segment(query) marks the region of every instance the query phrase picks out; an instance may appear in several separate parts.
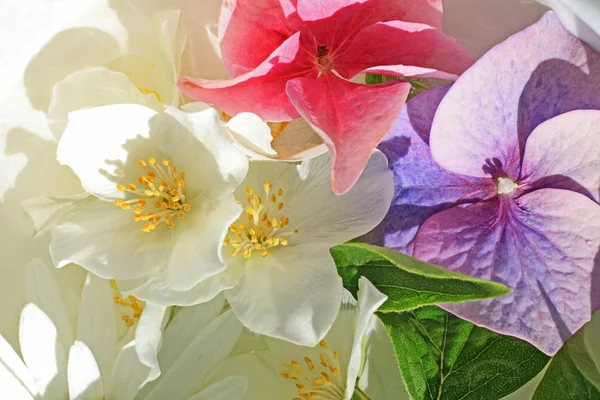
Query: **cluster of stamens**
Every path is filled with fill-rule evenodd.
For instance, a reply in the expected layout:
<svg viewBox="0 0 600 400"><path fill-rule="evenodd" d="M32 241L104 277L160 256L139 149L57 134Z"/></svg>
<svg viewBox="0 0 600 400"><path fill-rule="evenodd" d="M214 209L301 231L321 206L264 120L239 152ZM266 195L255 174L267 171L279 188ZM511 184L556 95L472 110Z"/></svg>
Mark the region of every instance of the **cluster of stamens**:
<svg viewBox="0 0 600 400"><path fill-rule="evenodd" d="M127 327L132 327L140 318L145 307L145 302L136 298L135 296L130 295L126 298L123 298L119 290L117 283L113 279L110 282L111 288L116 292L113 295L113 300L114 304L118 305L125 308L125 313L121 314L121 319Z"/></svg>
<svg viewBox="0 0 600 400"><path fill-rule="evenodd" d="M144 176L138 177L137 181L141 188L132 183L127 185L117 184L118 191L132 193L132 198L125 200L119 199L114 201L115 205L125 210L131 210L134 214L133 218L135 222L143 221L147 223L140 229L144 232L152 232L159 224L163 223L169 228L175 227L174 219L182 220L186 212L190 211L191 205L185 202L186 198L183 192L185 188L185 172L177 172L177 167L171 163L167 157L160 164L153 156L145 160L139 160L141 166L150 168Z"/></svg>
<svg viewBox="0 0 600 400"><path fill-rule="evenodd" d="M273 192L271 182L267 182L262 186L267 198L265 203L260 195L256 193L249 187L245 188L247 205L245 208L247 223L240 221L244 220L243 216L234 224L229 227L229 233L224 242L224 246L232 246L232 255L242 254L247 259L251 257L254 251L260 252L262 257L268 256L269 249L279 246L287 246L288 242L286 237L298 232L298 229L288 230L289 219L280 213L284 207L282 187Z"/></svg>
<svg viewBox="0 0 600 400"><path fill-rule="evenodd" d="M295 360L282 364L287 368L280 372L280 376L284 378L294 380L298 391L299 397L295 397L291 400L342 400L345 395L345 391L341 388L344 384L340 376L341 374L338 360L339 356L338 352L330 350L326 342L323 339L319 344L322 350L318 361L306 356L299 362Z"/></svg>
<svg viewBox="0 0 600 400"><path fill-rule="evenodd" d="M506 194L508 195L513 193L515 189L516 189L520 186L519 185L515 183L510 179L508 178L498 177L498 188L497 190L498 194Z"/></svg>

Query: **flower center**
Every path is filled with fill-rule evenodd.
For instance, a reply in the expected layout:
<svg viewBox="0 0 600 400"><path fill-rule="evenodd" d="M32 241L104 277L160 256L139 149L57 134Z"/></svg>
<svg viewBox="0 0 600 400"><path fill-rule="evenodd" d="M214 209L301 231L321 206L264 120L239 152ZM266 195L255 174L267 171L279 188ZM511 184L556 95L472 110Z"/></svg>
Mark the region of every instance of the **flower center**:
<svg viewBox="0 0 600 400"><path fill-rule="evenodd" d="M114 201L115 205L125 210L132 210L134 222L142 221L147 223L140 229L144 232L150 232L163 222L169 228L173 228L175 224L174 219L183 219L186 212L190 211L191 205L185 202L186 198L184 194L185 184L185 172L177 172L177 167L171 164L170 160L165 157L160 165L153 156L145 160L139 160L140 165L151 168L146 175L137 178L137 182L144 187L140 189L133 183L126 185L121 184L117 185L118 191L132 193L131 197L126 200L119 199Z"/></svg>
<svg viewBox="0 0 600 400"><path fill-rule="evenodd" d="M143 311L145 307L145 302L131 295L126 298L122 297L117 284L115 280L111 280L110 285L114 292L113 295L113 302L123 308L122 312L121 319L127 327L132 327L140 318Z"/></svg>
<svg viewBox="0 0 600 400"><path fill-rule="evenodd" d="M254 251L259 251L262 257L268 256L269 249L279 246L287 246L288 242L286 237L298 232L298 229L288 230L289 219L280 213L285 206L282 200L283 191L282 187L271 193L272 186L269 181L262 186L267 198L264 204L261 196L253 191L250 186L245 189L247 205L245 209L248 223L242 223L243 217L230 226L229 230L230 234L224 239L224 245L233 247L231 254L235 256L241 253L247 260L251 257Z"/></svg>
<svg viewBox="0 0 600 400"><path fill-rule="evenodd" d="M303 357L302 364L293 359L288 363L284 363L284 369L280 371L280 376L284 378L294 380L297 388L299 396L291 400L343 400L345 396L344 383L342 380L338 360L339 356L338 352L330 350L326 342L323 339L319 344L322 350L319 356L319 360L313 360L307 356Z"/></svg>
<svg viewBox="0 0 600 400"><path fill-rule="evenodd" d="M318 64L321 71L330 71L333 67L331 58L328 56L329 52L329 47L324 45L320 45L319 47L318 45L316 56L317 60L317 64Z"/></svg>
<svg viewBox="0 0 600 400"><path fill-rule="evenodd" d="M498 188L497 190L498 194L511 195L514 191L518 186L517 184L512 181L512 180L507 178L499 177L498 180Z"/></svg>

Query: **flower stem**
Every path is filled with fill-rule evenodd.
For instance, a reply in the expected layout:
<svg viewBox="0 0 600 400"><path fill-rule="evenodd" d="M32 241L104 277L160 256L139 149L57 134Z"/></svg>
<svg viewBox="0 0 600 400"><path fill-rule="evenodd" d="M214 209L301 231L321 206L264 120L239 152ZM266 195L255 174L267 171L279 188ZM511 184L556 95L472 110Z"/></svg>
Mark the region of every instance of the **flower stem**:
<svg viewBox="0 0 600 400"><path fill-rule="evenodd" d="M368 395L357 386L356 385L353 398L357 400L372 400Z"/></svg>

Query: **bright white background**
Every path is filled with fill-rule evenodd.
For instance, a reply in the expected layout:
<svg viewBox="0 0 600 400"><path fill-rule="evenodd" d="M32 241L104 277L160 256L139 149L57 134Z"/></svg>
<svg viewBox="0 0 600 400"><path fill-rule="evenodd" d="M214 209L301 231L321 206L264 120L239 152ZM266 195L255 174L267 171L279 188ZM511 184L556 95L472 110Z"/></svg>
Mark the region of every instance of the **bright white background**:
<svg viewBox="0 0 600 400"><path fill-rule="evenodd" d="M30 2L19 0L0 0L0 314L0 333L17 349L17 330L19 315L25 301L25 267L33 256L49 262L47 236L32 238L31 231L20 205L24 199L41 195L66 195L77 190L78 185L69 172L55 161L56 142L46 126L44 112L47 108L53 85L70 73L90 65L101 65L125 51L129 39L126 27L131 23L139 0L37 0ZM445 0L445 31L459 40L477 58L495 44L537 20L546 9L528 0ZM82 280L82 274L69 269L59 271L58 279L65 283ZM507 399L529 399L536 384L535 380ZM144 0L145 7L160 8L168 7L169 0ZM65 298L75 300L76 285L65 284ZM186 0L205 2L207 6L206 14L217 15L213 0ZM596 317L595 327L585 333L592 340L595 333L600 332L600 319ZM600 361L600 341L596 340L595 358Z"/></svg>

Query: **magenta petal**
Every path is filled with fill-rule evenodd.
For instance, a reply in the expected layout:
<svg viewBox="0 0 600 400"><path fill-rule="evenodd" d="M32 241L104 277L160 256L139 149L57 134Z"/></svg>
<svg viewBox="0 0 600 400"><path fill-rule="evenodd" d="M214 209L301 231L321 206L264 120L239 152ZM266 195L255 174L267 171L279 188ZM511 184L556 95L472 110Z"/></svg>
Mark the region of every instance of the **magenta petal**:
<svg viewBox="0 0 600 400"><path fill-rule="evenodd" d="M530 135L526 144L521 174L523 179L519 183L527 183L535 187L551 187L569 189L583 194L599 202L600 198L600 110L578 110L569 112L553 118L539 125Z"/></svg>
<svg viewBox="0 0 600 400"><path fill-rule="evenodd" d="M401 252L412 254L414 240L418 230L423 223L434 214L459 204L485 199L496 194L496 189L491 179L469 177L448 172L433 161L428 145L431 122L439 103L450 87L446 86L433 88L419 95L407 103L394 126L378 147L387 157L394 175L395 192L390 210L380 225L361 240L394 249Z"/></svg>
<svg viewBox="0 0 600 400"><path fill-rule="evenodd" d="M300 33L296 33L288 39L264 62L255 69L248 73L231 80L218 80L214 81L181 77L178 82L178 86L183 93L195 99L208 103L221 110L234 116L242 112L252 112L269 121L285 121L298 118L299 114L287 97L285 90L287 80L301 76L316 76L317 72L313 65L309 62L300 46Z"/></svg>
<svg viewBox="0 0 600 400"><path fill-rule="evenodd" d="M286 19L279 0L225 0L222 5L219 20L219 36L221 52L226 68L234 78L250 71L259 65L290 36L294 33L289 31L286 25Z"/></svg>
<svg viewBox="0 0 600 400"><path fill-rule="evenodd" d="M451 37L428 25L399 21L376 23L361 30L346 44L339 54L334 52L332 56L335 68L343 77L350 78L372 67L395 66L389 72L397 71L396 75L410 76L415 67L427 68L429 77L451 78L455 79L474 63L469 53ZM440 75L436 76L432 70L440 71ZM407 67L407 74L402 73L403 67Z"/></svg>
<svg viewBox="0 0 600 400"><path fill-rule="evenodd" d="M493 48L460 77L441 103L433 124L430 144L434 159L445 168L456 173L481 177L501 174L515 179L519 176L521 159L527 138L537 125L550 118L575 109L600 109L600 55L566 31L553 13L547 13L540 21Z"/></svg>
<svg viewBox="0 0 600 400"><path fill-rule="evenodd" d="M402 109L411 85L405 82L392 81L376 85L363 85L344 80L331 73L327 73L318 78L297 78L287 82L287 93L298 111L324 140L330 150L333 164L332 181L333 190L337 194L342 194L349 190L359 178L373 150L390 129Z"/></svg>
<svg viewBox="0 0 600 400"><path fill-rule="evenodd" d="M417 1L413 0L329 0L325 1L313 0L297 0L297 15L306 23L308 28L321 43L330 46L337 46L344 43L360 30L377 22L396 20L426 24L441 29L442 25L442 0Z"/></svg>
<svg viewBox="0 0 600 400"><path fill-rule="evenodd" d="M600 307L600 207L587 197L571 191L555 189L541 189L525 195L515 201L505 197L495 201L458 206L439 213L428 220L419 231L414 248L415 257L443 266L451 270L477 277L503 283L513 290L512 294L498 299L443 305L446 309L459 316L498 332L527 340L549 355L556 353L566 339L590 319L593 312Z"/></svg>

